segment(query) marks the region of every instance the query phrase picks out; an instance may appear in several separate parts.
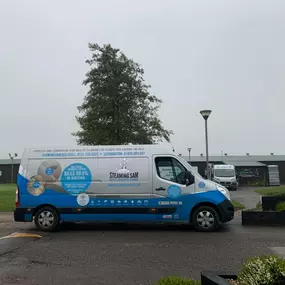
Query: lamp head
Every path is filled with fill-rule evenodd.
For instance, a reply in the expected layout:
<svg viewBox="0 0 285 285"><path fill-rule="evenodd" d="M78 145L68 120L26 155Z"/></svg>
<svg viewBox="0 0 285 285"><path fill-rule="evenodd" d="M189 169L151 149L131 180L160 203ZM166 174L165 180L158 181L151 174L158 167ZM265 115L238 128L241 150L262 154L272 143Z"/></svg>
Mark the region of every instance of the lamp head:
<svg viewBox="0 0 285 285"><path fill-rule="evenodd" d="M204 110L200 111L200 113L205 120L207 120L209 117L212 111L210 110Z"/></svg>

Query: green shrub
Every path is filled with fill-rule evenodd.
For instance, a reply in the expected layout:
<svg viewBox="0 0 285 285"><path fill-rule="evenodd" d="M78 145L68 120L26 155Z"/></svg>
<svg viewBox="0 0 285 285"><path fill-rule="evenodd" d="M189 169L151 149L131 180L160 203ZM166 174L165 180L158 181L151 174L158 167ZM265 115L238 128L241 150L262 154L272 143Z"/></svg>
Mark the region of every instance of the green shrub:
<svg viewBox="0 0 285 285"><path fill-rule="evenodd" d="M246 207L242 204L234 200L232 200L232 203L236 211L237 210L241 210L245 208Z"/></svg>
<svg viewBox="0 0 285 285"><path fill-rule="evenodd" d="M262 205L260 201L259 201L256 206L256 209L261 210L262 210Z"/></svg>
<svg viewBox="0 0 285 285"><path fill-rule="evenodd" d="M280 202L276 205L275 210L275 211L280 212L285 211L285 202Z"/></svg>
<svg viewBox="0 0 285 285"><path fill-rule="evenodd" d="M256 257L247 261L238 275L238 280L241 285L285 285L285 259L280 258L276 256L262 256L260 257Z"/></svg>
<svg viewBox="0 0 285 285"><path fill-rule="evenodd" d="M183 277L172 276L168 276L170 277L165 277L160 279L155 285L201 285L201 283L200 281L196 281L191 279L181 278Z"/></svg>

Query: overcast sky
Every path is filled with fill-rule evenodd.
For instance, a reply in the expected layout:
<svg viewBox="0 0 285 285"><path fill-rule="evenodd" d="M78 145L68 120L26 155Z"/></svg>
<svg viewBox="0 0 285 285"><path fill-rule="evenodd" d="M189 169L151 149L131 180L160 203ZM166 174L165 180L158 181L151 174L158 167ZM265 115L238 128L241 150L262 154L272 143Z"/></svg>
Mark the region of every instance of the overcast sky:
<svg viewBox="0 0 285 285"><path fill-rule="evenodd" d="M187 0L183 1L149 0L140 1L128 0L86 0L78 1L0 0L0 158L7 158L9 152L22 152L23 148L34 146L72 146L77 144L71 134L79 128L74 118L86 92L86 88L81 85L88 68L84 61L89 57L88 42L103 44L110 43L142 65L145 70L145 79L152 87L151 91L164 101L160 112L160 116L165 127L174 131L172 142L178 152L187 154L186 147L192 147L192 155L205 153L204 122L199 113L200 109L209 108L213 111L209 119L209 154L220 154L222 150L230 154L268 154L272 152L285 155L285 122L284 118L285 100L285 0L243 0L208 0L201 1Z"/></svg>

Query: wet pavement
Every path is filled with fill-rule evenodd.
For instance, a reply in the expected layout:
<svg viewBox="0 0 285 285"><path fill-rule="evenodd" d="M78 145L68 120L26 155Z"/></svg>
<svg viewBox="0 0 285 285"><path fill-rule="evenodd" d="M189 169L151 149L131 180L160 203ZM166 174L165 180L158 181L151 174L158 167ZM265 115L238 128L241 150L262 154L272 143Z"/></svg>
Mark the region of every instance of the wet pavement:
<svg viewBox="0 0 285 285"><path fill-rule="evenodd" d="M219 271L236 273L246 258L262 254L268 254L272 253L285 254L285 227L242 227L241 222L241 213L237 212L234 220L227 224L223 225L219 231L214 233L199 233L187 226L146 225L106 224L74 224L64 225L59 232L53 233L38 232L32 223L14 223L12 214L0 215L0 237L16 232L41 235L41 238L24 237L0 239L0 284L32 284L66 284L70 285L91 284L152 284L162 276L177 275L199 279L201 270ZM239 190L231 193L233 198L251 208L259 201L259 195L250 190Z"/></svg>
<svg viewBox="0 0 285 285"><path fill-rule="evenodd" d="M10 223L9 227L13 231L29 233L39 233L43 236L38 239L23 238L5 239L13 248L0 256L0 284L70 284L151 284L163 276L175 275L192 277L199 280L201 270L213 270L231 272L235 272L239 269L246 258L265 253L272 253L271 248L284 248L285 228L242 227L240 215L231 222L223 226L217 233L199 233L189 227L183 226L147 225L124 225L80 224L63 226L60 232L52 233L41 233L37 232L33 224L22 224Z"/></svg>
<svg viewBox="0 0 285 285"><path fill-rule="evenodd" d="M260 199L261 196L257 193L254 191L258 188L248 187L244 187L246 188L240 188L236 191L232 191L230 192L231 196L232 199L237 201L244 205L246 209L251 209L256 208L257 203L261 200Z"/></svg>

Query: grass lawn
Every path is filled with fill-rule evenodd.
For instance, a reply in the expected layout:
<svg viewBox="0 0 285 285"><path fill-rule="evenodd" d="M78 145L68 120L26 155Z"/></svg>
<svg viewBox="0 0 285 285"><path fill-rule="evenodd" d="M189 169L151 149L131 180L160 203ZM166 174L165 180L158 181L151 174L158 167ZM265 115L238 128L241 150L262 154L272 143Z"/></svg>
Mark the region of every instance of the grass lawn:
<svg viewBox="0 0 285 285"><path fill-rule="evenodd" d="M12 184L3 184L5 185L0 184L0 212L9 212L14 210L15 201L16 185Z"/></svg>
<svg viewBox="0 0 285 285"><path fill-rule="evenodd" d="M274 196L283 195L281 196L285 195L285 186L280 186L278 187L272 187L261 189L256 190L255 192L256 192L262 195L263 196Z"/></svg>
<svg viewBox="0 0 285 285"><path fill-rule="evenodd" d="M245 206L238 202L234 200L232 200L232 204L234 205L235 210L241 210L245 208Z"/></svg>

